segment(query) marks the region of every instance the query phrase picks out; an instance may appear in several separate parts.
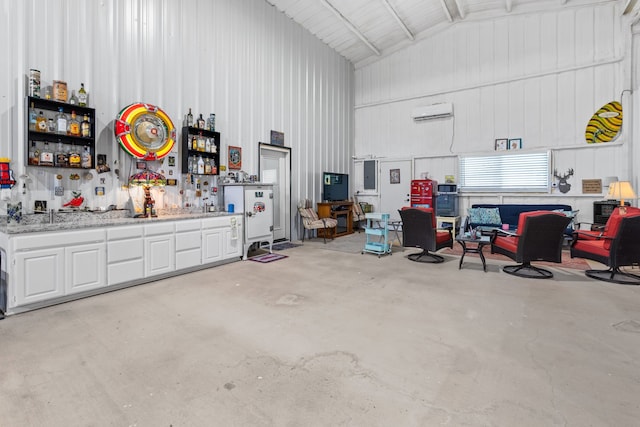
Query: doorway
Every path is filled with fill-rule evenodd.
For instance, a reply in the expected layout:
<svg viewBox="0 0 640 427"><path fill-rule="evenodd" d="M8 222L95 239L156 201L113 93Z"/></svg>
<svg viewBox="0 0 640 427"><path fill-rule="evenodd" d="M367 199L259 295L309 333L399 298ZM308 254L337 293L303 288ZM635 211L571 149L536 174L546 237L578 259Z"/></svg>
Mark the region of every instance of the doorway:
<svg viewBox="0 0 640 427"><path fill-rule="evenodd" d="M264 143L259 143L259 163L260 183L273 184L274 230L273 229L274 241L291 240L291 171L291 149L288 147L276 146Z"/></svg>
<svg viewBox="0 0 640 427"><path fill-rule="evenodd" d="M405 206L410 206L410 186L412 178L412 164L411 160L397 160L391 161L379 160L380 170L380 174L379 178L380 188L380 212L385 213L390 213L390 220L400 220L400 218L398 210Z"/></svg>

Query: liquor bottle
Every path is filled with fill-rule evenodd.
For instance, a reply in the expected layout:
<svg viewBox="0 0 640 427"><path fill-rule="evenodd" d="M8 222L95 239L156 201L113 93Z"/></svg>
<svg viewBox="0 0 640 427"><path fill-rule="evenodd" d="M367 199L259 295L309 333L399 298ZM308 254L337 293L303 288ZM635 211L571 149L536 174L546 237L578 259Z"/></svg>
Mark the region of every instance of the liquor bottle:
<svg viewBox="0 0 640 427"><path fill-rule="evenodd" d="M78 96L78 105L83 107L87 106L88 96L83 83L81 83L81 88L79 89Z"/></svg>
<svg viewBox="0 0 640 427"><path fill-rule="evenodd" d="M36 122L37 117L37 113L34 107L34 103L32 101L29 111L29 128L32 132L36 130L36 126L37 120Z"/></svg>
<svg viewBox="0 0 640 427"><path fill-rule="evenodd" d="M80 167L81 163L81 157L77 150L75 146L73 146L69 152L68 156L69 162L69 167L78 168Z"/></svg>
<svg viewBox="0 0 640 427"><path fill-rule="evenodd" d="M211 132L215 132L215 114L213 113L211 113L208 120L209 122L209 129Z"/></svg>
<svg viewBox="0 0 640 427"><path fill-rule="evenodd" d="M205 151L205 145L206 147L204 136L203 138L202 133L200 133L198 140L198 151L203 152Z"/></svg>
<svg viewBox="0 0 640 427"><path fill-rule="evenodd" d="M201 113L197 121L197 127L201 129L205 129L205 121L202 115Z"/></svg>
<svg viewBox="0 0 640 427"><path fill-rule="evenodd" d="M55 133L56 131L56 124L52 117L47 120L47 131L50 133Z"/></svg>
<svg viewBox="0 0 640 427"><path fill-rule="evenodd" d="M49 148L49 143L45 141L44 146L41 152L40 153L40 159L39 164L42 166L54 166L53 153Z"/></svg>
<svg viewBox="0 0 640 427"><path fill-rule="evenodd" d="M186 117L186 122L187 126L192 127L193 125L193 116L191 110L191 108L190 107L188 113Z"/></svg>
<svg viewBox="0 0 640 427"><path fill-rule="evenodd" d="M73 136L80 136L80 124L77 119L76 113L73 109L72 111L70 120L68 121L67 134Z"/></svg>
<svg viewBox="0 0 640 427"><path fill-rule="evenodd" d="M58 134L66 134L67 132L67 118L65 113L64 112L62 107L59 107L59 111L57 115L56 116L56 130Z"/></svg>
<svg viewBox="0 0 640 427"><path fill-rule="evenodd" d="M218 172L217 166L215 162L215 159L211 159L211 174L212 174L216 175Z"/></svg>
<svg viewBox="0 0 640 427"><path fill-rule="evenodd" d="M69 104L76 105L77 105L79 101L78 97L76 97L75 90L72 90L71 96L70 96L69 100Z"/></svg>
<svg viewBox="0 0 640 427"><path fill-rule="evenodd" d="M194 151L197 151L198 149L198 144L196 136L194 135L192 139L191 149Z"/></svg>
<svg viewBox="0 0 640 427"><path fill-rule="evenodd" d="M54 157L55 166L60 167L67 167L68 165L68 159L62 143L59 139Z"/></svg>
<svg viewBox="0 0 640 427"><path fill-rule="evenodd" d="M206 158L204 165L204 173L207 174L211 174L212 172L212 166L209 158Z"/></svg>
<svg viewBox="0 0 640 427"><path fill-rule="evenodd" d="M87 168L87 169L92 167L92 159L90 150L88 146L85 146L81 156L81 167L83 168Z"/></svg>
<svg viewBox="0 0 640 427"><path fill-rule="evenodd" d="M202 157L203 156L199 156L197 164L197 173L200 174L204 174L204 161Z"/></svg>
<svg viewBox="0 0 640 427"><path fill-rule="evenodd" d="M31 141L31 146L29 150L29 154L28 163L30 165L39 165L39 158L40 152L37 147L36 142L37 141Z"/></svg>
<svg viewBox="0 0 640 427"><path fill-rule="evenodd" d="M211 152L211 143L210 138L206 138L205 145L205 151L209 153Z"/></svg>
<svg viewBox="0 0 640 427"><path fill-rule="evenodd" d="M86 113L83 115L83 119L80 125L81 131L81 136L87 138L91 137L91 128L89 118L87 114Z"/></svg>
<svg viewBox="0 0 640 427"><path fill-rule="evenodd" d="M40 132L47 132L48 128L47 124L47 120L42 111L41 110L36 118L36 130Z"/></svg>

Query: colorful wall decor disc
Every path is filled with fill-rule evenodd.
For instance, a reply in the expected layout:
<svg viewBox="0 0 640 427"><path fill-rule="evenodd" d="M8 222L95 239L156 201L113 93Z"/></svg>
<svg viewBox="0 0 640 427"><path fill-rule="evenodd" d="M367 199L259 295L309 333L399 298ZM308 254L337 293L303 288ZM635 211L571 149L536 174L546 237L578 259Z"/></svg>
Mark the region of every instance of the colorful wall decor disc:
<svg viewBox="0 0 640 427"><path fill-rule="evenodd" d="M134 157L146 160L156 160L167 156L175 144L176 136L176 130L169 116L160 108L151 104L135 103L122 109L116 119L114 129L115 135L123 149Z"/></svg>
<svg viewBox="0 0 640 427"><path fill-rule="evenodd" d="M597 143L609 142L615 139L619 135L623 120L623 115L622 106L618 101L613 101L603 106L592 116L587 125L585 134L586 142L590 144Z"/></svg>

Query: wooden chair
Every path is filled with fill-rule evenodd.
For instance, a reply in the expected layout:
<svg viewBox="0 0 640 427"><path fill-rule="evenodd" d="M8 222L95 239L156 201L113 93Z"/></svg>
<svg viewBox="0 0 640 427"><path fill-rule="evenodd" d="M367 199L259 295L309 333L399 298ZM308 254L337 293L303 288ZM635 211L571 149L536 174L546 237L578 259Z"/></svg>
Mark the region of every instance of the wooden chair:
<svg viewBox="0 0 640 427"><path fill-rule="evenodd" d="M491 238L491 253L498 253L506 256L521 264L516 265L504 266L503 271L520 277L546 279L553 277L553 273L548 270L531 265L532 261L544 260L544 261L560 263L565 230L572 219L563 214L550 211L532 211L520 213L517 229L514 233L501 230L493 230Z"/></svg>
<svg viewBox="0 0 640 427"><path fill-rule="evenodd" d="M589 269L585 272L586 276L595 279L619 284L640 285L640 275L635 274L619 269L626 266L640 265L640 209L632 207L626 207L627 212L622 215L617 207L607 221L604 229L600 233L578 230L573 233L573 240L571 246L571 257L577 257L589 259L602 263L610 268L604 270Z"/></svg>
<svg viewBox="0 0 640 427"><path fill-rule="evenodd" d="M441 263L445 260L442 256L431 253L446 247L453 248L453 236L451 230L437 230L436 223L436 218L432 208L402 208L399 212L402 222L403 247L413 247L422 249L422 252L410 254L407 256L410 260L418 262Z"/></svg>
<svg viewBox="0 0 640 427"><path fill-rule="evenodd" d="M298 208L299 215L300 215L303 227L302 239L303 243L307 232L311 233L315 230L324 229L323 235L324 243L326 243L326 236L329 235L331 239L333 239L337 225L337 220L332 218L319 218L317 213L311 206L310 200L306 200L304 206ZM309 238L311 238L311 234L309 234Z"/></svg>

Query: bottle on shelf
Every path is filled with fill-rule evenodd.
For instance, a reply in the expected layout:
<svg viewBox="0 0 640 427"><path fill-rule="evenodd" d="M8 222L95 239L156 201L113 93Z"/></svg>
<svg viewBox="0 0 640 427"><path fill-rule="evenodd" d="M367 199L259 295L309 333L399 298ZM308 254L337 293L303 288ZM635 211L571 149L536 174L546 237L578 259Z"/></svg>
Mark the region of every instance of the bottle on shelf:
<svg viewBox="0 0 640 427"><path fill-rule="evenodd" d="M59 107L58 113L56 116L56 132L59 134L67 134L67 125L68 123L66 114L64 112L62 107Z"/></svg>
<svg viewBox="0 0 640 427"><path fill-rule="evenodd" d="M202 114L200 114L198 119L197 122L197 127L201 129L205 129L205 121Z"/></svg>
<svg viewBox="0 0 640 427"><path fill-rule="evenodd" d="M198 142L196 136L194 135L191 142L191 150L196 151L198 150Z"/></svg>
<svg viewBox="0 0 640 427"><path fill-rule="evenodd" d="M192 127L193 125L193 115L191 111L191 109L190 107L186 116L186 124L188 127Z"/></svg>
<svg viewBox="0 0 640 427"><path fill-rule="evenodd" d="M88 146L85 146L81 156L81 167L83 168L87 168L87 169L92 167L92 159L90 150Z"/></svg>
<svg viewBox="0 0 640 427"><path fill-rule="evenodd" d="M200 155L198 159L197 166L197 174L204 174L204 161L201 155Z"/></svg>
<svg viewBox="0 0 640 427"><path fill-rule="evenodd" d="M56 124L53 118L48 118L47 123L47 131L50 133L56 133Z"/></svg>
<svg viewBox="0 0 640 427"><path fill-rule="evenodd" d="M72 146L70 150L68 155L69 167L75 168L79 168L81 164L81 157L77 150L76 146Z"/></svg>
<svg viewBox="0 0 640 427"><path fill-rule="evenodd" d="M81 136L86 138L90 138L91 136L91 128L88 114L83 114L83 119L80 125L80 128Z"/></svg>
<svg viewBox="0 0 640 427"><path fill-rule="evenodd" d="M36 141L31 141L31 145L29 150L28 159L28 164L31 165L39 165L39 160L40 152L38 148L37 147Z"/></svg>
<svg viewBox="0 0 640 427"><path fill-rule="evenodd" d="M84 86L84 83L81 83L81 86L78 92L78 105L83 107L87 106L88 96Z"/></svg>
<svg viewBox="0 0 640 427"><path fill-rule="evenodd" d="M79 102L78 98L75 93L75 89L74 91L73 89L71 95L69 99L69 104L73 105L77 105Z"/></svg>
<svg viewBox="0 0 640 427"><path fill-rule="evenodd" d="M211 152L211 143L210 138L206 138L205 143L205 151L209 153Z"/></svg>
<svg viewBox="0 0 640 427"><path fill-rule="evenodd" d="M201 131L198 140L198 151L203 152L205 151L205 147L206 145L205 140L202 134L202 132Z"/></svg>
<svg viewBox="0 0 640 427"><path fill-rule="evenodd" d="M209 124L208 125L209 129L211 132L215 132L215 114L213 113L211 113L208 120Z"/></svg>
<svg viewBox="0 0 640 427"><path fill-rule="evenodd" d="M75 110L72 110L71 114L71 118L68 121L67 134L73 136L80 136L80 124L78 120L77 121L77 116Z"/></svg>
<svg viewBox="0 0 640 427"><path fill-rule="evenodd" d="M42 166L53 166L54 164L54 160L53 153L50 149L49 147L49 143L45 140L44 145L44 146L41 152L40 153L40 159L39 164Z"/></svg>
<svg viewBox="0 0 640 427"><path fill-rule="evenodd" d="M40 132L47 132L48 130L47 119L44 115L43 111L40 111L37 116L36 119L36 130Z"/></svg>
<svg viewBox="0 0 640 427"><path fill-rule="evenodd" d="M61 140L58 140L56 151L54 156L54 160L55 166L60 167L67 167L68 165L68 158Z"/></svg>
<svg viewBox="0 0 640 427"><path fill-rule="evenodd" d="M212 168L211 163L209 158L206 158L205 160L204 169L204 173L208 175L210 175L212 172Z"/></svg>
<svg viewBox="0 0 640 427"><path fill-rule="evenodd" d="M215 174L214 175L218 173L218 170L215 161L215 159L211 159L211 174Z"/></svg>
<svg viewBox="0 0 640 427"><path fill-rule="evenodd" d="M37 116L37 112L34 107L34 103L32 101L30 106L29 113L29 130L34 131L36 130Z"/></svg>

